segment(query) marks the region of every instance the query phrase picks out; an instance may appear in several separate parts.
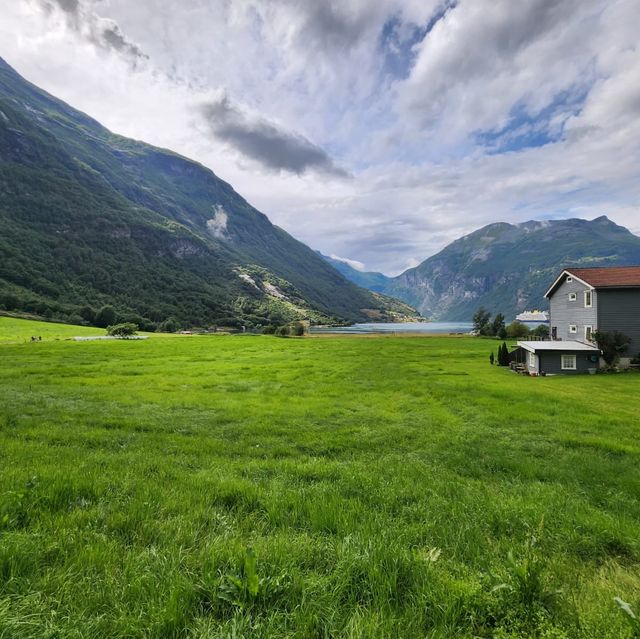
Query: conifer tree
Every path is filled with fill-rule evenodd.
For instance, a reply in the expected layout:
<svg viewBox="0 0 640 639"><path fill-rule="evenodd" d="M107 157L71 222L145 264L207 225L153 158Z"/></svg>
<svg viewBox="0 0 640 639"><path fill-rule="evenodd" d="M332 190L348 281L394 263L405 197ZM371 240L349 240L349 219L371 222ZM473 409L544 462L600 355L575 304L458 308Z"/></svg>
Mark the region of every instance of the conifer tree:
<svg viewBox="0 0 640 639"><path fill-rule="evenodd" d="M499 347L498 352L498 364L501 366L509 366L509 351L507 346L504 341L503 344Z"/></svg>

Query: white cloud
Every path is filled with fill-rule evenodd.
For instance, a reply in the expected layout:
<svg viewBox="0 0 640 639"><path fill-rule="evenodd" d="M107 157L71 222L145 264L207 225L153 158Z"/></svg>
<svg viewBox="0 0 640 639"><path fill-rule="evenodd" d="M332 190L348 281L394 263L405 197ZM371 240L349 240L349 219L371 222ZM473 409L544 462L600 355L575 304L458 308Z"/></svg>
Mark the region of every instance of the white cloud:
<svg viewBox="0 0 640 639"><path fill-rule="evenodd" d="M342 262L348 265L357 270L362 272L366 270L365 264L359 261L347 258L341 257L335 254L330 254L332 255L328 256L337 261Z"/></svg>

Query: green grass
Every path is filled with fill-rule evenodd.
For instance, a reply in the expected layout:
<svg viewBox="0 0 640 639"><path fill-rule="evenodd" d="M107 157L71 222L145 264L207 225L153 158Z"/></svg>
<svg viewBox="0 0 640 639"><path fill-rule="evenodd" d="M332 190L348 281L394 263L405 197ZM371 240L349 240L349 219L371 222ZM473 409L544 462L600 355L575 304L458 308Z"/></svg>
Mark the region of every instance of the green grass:
<svg viewBox="0 0 640 639"><path fill-rule="evenodd" d="M173 339L155 336L147 341L77 342L51 341L0 345L0 638L230 637L363 638L486 637L631 637L635 630L614 596L640 611L640 431L638 374L525 379L487 364L491 341L470 338L414 337L280 339L266 336L219 336ZM7 324L1 319L0 341Z"/></svg>
<svg viewBox="0 0 640 639"><path fill-rule="evenodd" d="M31 342L31 336L42 337L43 341L67 339L78 336L98 336L107 334L104 329L93 327L68 325L54 322L34 321L0 315L0 344Z"/></svg>

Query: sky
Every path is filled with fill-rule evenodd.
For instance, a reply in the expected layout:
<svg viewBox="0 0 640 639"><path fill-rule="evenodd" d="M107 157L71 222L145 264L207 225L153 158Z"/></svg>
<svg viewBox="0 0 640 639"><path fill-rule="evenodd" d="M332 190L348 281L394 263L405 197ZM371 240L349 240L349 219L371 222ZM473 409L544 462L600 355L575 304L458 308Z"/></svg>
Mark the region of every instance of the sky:
<svg viewBox="0 0 640 639"><path fill-rule="evenodd" d="M458 237L490 223L579 217L589 219L604 215L640 235L640 0L150 0L0 0L0 55L27 79L90 115L115 132L174 150L205 164L278 225L313 248L353 264L356 268L396 274L419 263Z"/></svg>

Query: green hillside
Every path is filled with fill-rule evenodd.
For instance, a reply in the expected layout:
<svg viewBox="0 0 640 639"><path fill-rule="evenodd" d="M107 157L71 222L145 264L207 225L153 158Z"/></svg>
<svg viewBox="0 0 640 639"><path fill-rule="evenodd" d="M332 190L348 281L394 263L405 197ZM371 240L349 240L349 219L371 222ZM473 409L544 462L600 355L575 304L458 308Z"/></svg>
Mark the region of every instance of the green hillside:
<svg viewBox="0 0 640 639"><path fill-rule="evenodd" d="M25 311L73 321L90 321L98 307L113 304L120 317L151 328L172 317L181 325L236 323L255 325L303 317L318 321L368 319L371 311L384 313L383 306L374 295L350 283L310 249L277 227L208 169L174 153L112 134L97 122L33 86L0 60L0 291L0 309Z"/></svg>

